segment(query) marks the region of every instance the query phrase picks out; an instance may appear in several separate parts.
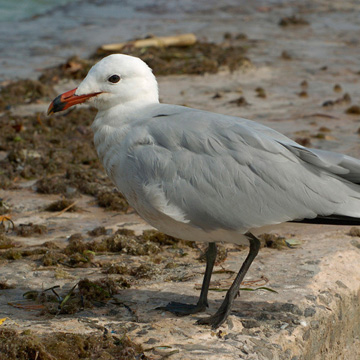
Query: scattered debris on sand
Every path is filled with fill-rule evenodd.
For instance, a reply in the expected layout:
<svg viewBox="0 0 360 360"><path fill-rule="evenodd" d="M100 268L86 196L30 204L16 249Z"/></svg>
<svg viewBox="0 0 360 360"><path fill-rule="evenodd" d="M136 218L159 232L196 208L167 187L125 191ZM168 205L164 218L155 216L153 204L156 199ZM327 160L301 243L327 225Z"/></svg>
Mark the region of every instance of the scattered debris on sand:
<svg viewBox="0 0 360 360"><path fill-rule="evenodd" d="M346 92L343 96L335 100L328 100L323 103L322 106L325 107L337 105L342 105L351 103L352 100L350 95L347 93Z"/></svg>
<svg viewBox="0 0 360 360"><path fill-rule="evenodd" d="M294 26L300 26L309 25L309 22L303 18L295 15L294 15L287 17L283 17L279 22L279 26L283 27Z"/></svg>
<svg viewBox="0 0 360 360"><path fill-rule="evenodd" d="M260 87L257 87L255 90L256 94L257 94L256 96L260 98L265 98L267 97L266 90L265 92L264 88Z"/></svg>
<svg viewBox="0 0 360 360"><path fill-rule="evenodd" d="M284 60L291 60L293 59L293 55L288 51L287 50L283 50L281 53L281 58Z"/></svg>
<svg viewBox="0 0 360 360"><path fill-rule="evenodd" d="M133 46L134 41L130 41L127 46L123 47L121 51L124 54L139 57L149 65L153 70L155 75L194 74L216 73L221 69L225 68L231 71L244 67L248 67L252 63L246 56L247 49L249 45L246 38L235 36L231 40L220 44L199 41L185 46L176 46L166 47L162 46L138 47ZM60 79L80 79L84 78L91 67L101 58L110 54L120 52L113 46L102 48L89 59L82 59L78 57L71 57L65 64L52 68L46 69L38 80L46 84L54 84L58 83Z"/></svg>
<svg viewBox="0 0 360 360"><path fill-rule="evenodd" d="M356 105L354 105L350 106L347 110L346 108L346 114L355 115L359 115L360 113L360 106Z"/></svg>
<svg viewBox="0 0 360 360"><path fill-rule="evenodd" d="M240 107L245 106L247 106L251 104L249 103L248 103L244 96L240 96L239 98L229 101L230 104L234 104Z"/></svg>

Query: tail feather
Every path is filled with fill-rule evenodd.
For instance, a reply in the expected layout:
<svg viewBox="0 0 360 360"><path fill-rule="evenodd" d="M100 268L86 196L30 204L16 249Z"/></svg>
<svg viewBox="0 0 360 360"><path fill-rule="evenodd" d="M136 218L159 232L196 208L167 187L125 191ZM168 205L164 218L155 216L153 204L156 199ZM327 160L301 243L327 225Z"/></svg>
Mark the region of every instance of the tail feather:
<svg viewBox="0 0 360 360"><path fill-rule="evenodd" d="M338 215L331 215L329 216L319 216L315 218L311 219L295 220L291 222L301 223L316 224L338 225L359 226L360 226L360 218L348 216Z"/></svg>

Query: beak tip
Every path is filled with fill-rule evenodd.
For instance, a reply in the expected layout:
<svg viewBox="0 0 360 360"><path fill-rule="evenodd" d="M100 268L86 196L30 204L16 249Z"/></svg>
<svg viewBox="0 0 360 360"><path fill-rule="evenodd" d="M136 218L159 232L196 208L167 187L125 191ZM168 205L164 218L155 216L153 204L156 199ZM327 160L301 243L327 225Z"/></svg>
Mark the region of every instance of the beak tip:
<svg viewBox="0 0 360 360"><path fill-rule="evenodd" d="M60 95L59 95L51 102L47 111L47 115L49 116L57 112L59 112L65 110L74 105L82 103L89 99L90 98L99 95L101 92L92 93L83 95L75 95L77 88L74 89L69 91Z"/></svg>
<svg viewBox="0 0 360 360"><path fill-rule="evenodd" d="M54 108L53 103L51 103L47 110L47 116L49 116L53 114L54 112Z"/></svg>

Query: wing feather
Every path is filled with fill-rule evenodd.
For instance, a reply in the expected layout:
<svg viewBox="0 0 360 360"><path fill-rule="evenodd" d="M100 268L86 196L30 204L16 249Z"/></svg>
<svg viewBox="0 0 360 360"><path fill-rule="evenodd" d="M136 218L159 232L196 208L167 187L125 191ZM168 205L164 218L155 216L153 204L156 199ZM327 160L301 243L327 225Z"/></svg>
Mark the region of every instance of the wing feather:
<svg viewBox="0 0 360 360"><path fill-rule="evenodd" d="M146 131L153 140L151 144L135 141L128 156L126 167L130 172L129 177L135 179L137 191L142 191L144 200L161 212L173 218L207 230L222 228L230 230L245 231L251 228L293 220L338 214L350 216L360 216L360 187L347 180L360 178L360 161L346 156L305 148L273 130L250 121L196 110L172 106L165 113L163 105L161 109L162 117L154 116L145 123ZM157 197L158 205L148 189L157 189L162 193Z"/></svg>

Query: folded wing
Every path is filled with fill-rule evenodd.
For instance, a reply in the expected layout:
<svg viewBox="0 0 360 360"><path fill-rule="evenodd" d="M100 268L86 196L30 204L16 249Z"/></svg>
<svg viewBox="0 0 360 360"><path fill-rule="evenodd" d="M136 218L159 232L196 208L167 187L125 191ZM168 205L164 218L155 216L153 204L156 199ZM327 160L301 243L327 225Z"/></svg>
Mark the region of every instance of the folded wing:
<svg viewBox="0 0 360 360"><path fill-rule="evenodd" d="M259 124L247 120L174 106L161 106L161 110L155 111L151 119L140 125L145 129L147 141L135 140L127 158L127 168L137 187L142 188L145 199L159 211L173 218L208 230L218 228L241 231L246 231L251 228L294 220L313 219L319 216L341 215L345 216L360 217L360 186L355 184L360 181L360 161L345 155L305 148L273 130Z"/></svg>

